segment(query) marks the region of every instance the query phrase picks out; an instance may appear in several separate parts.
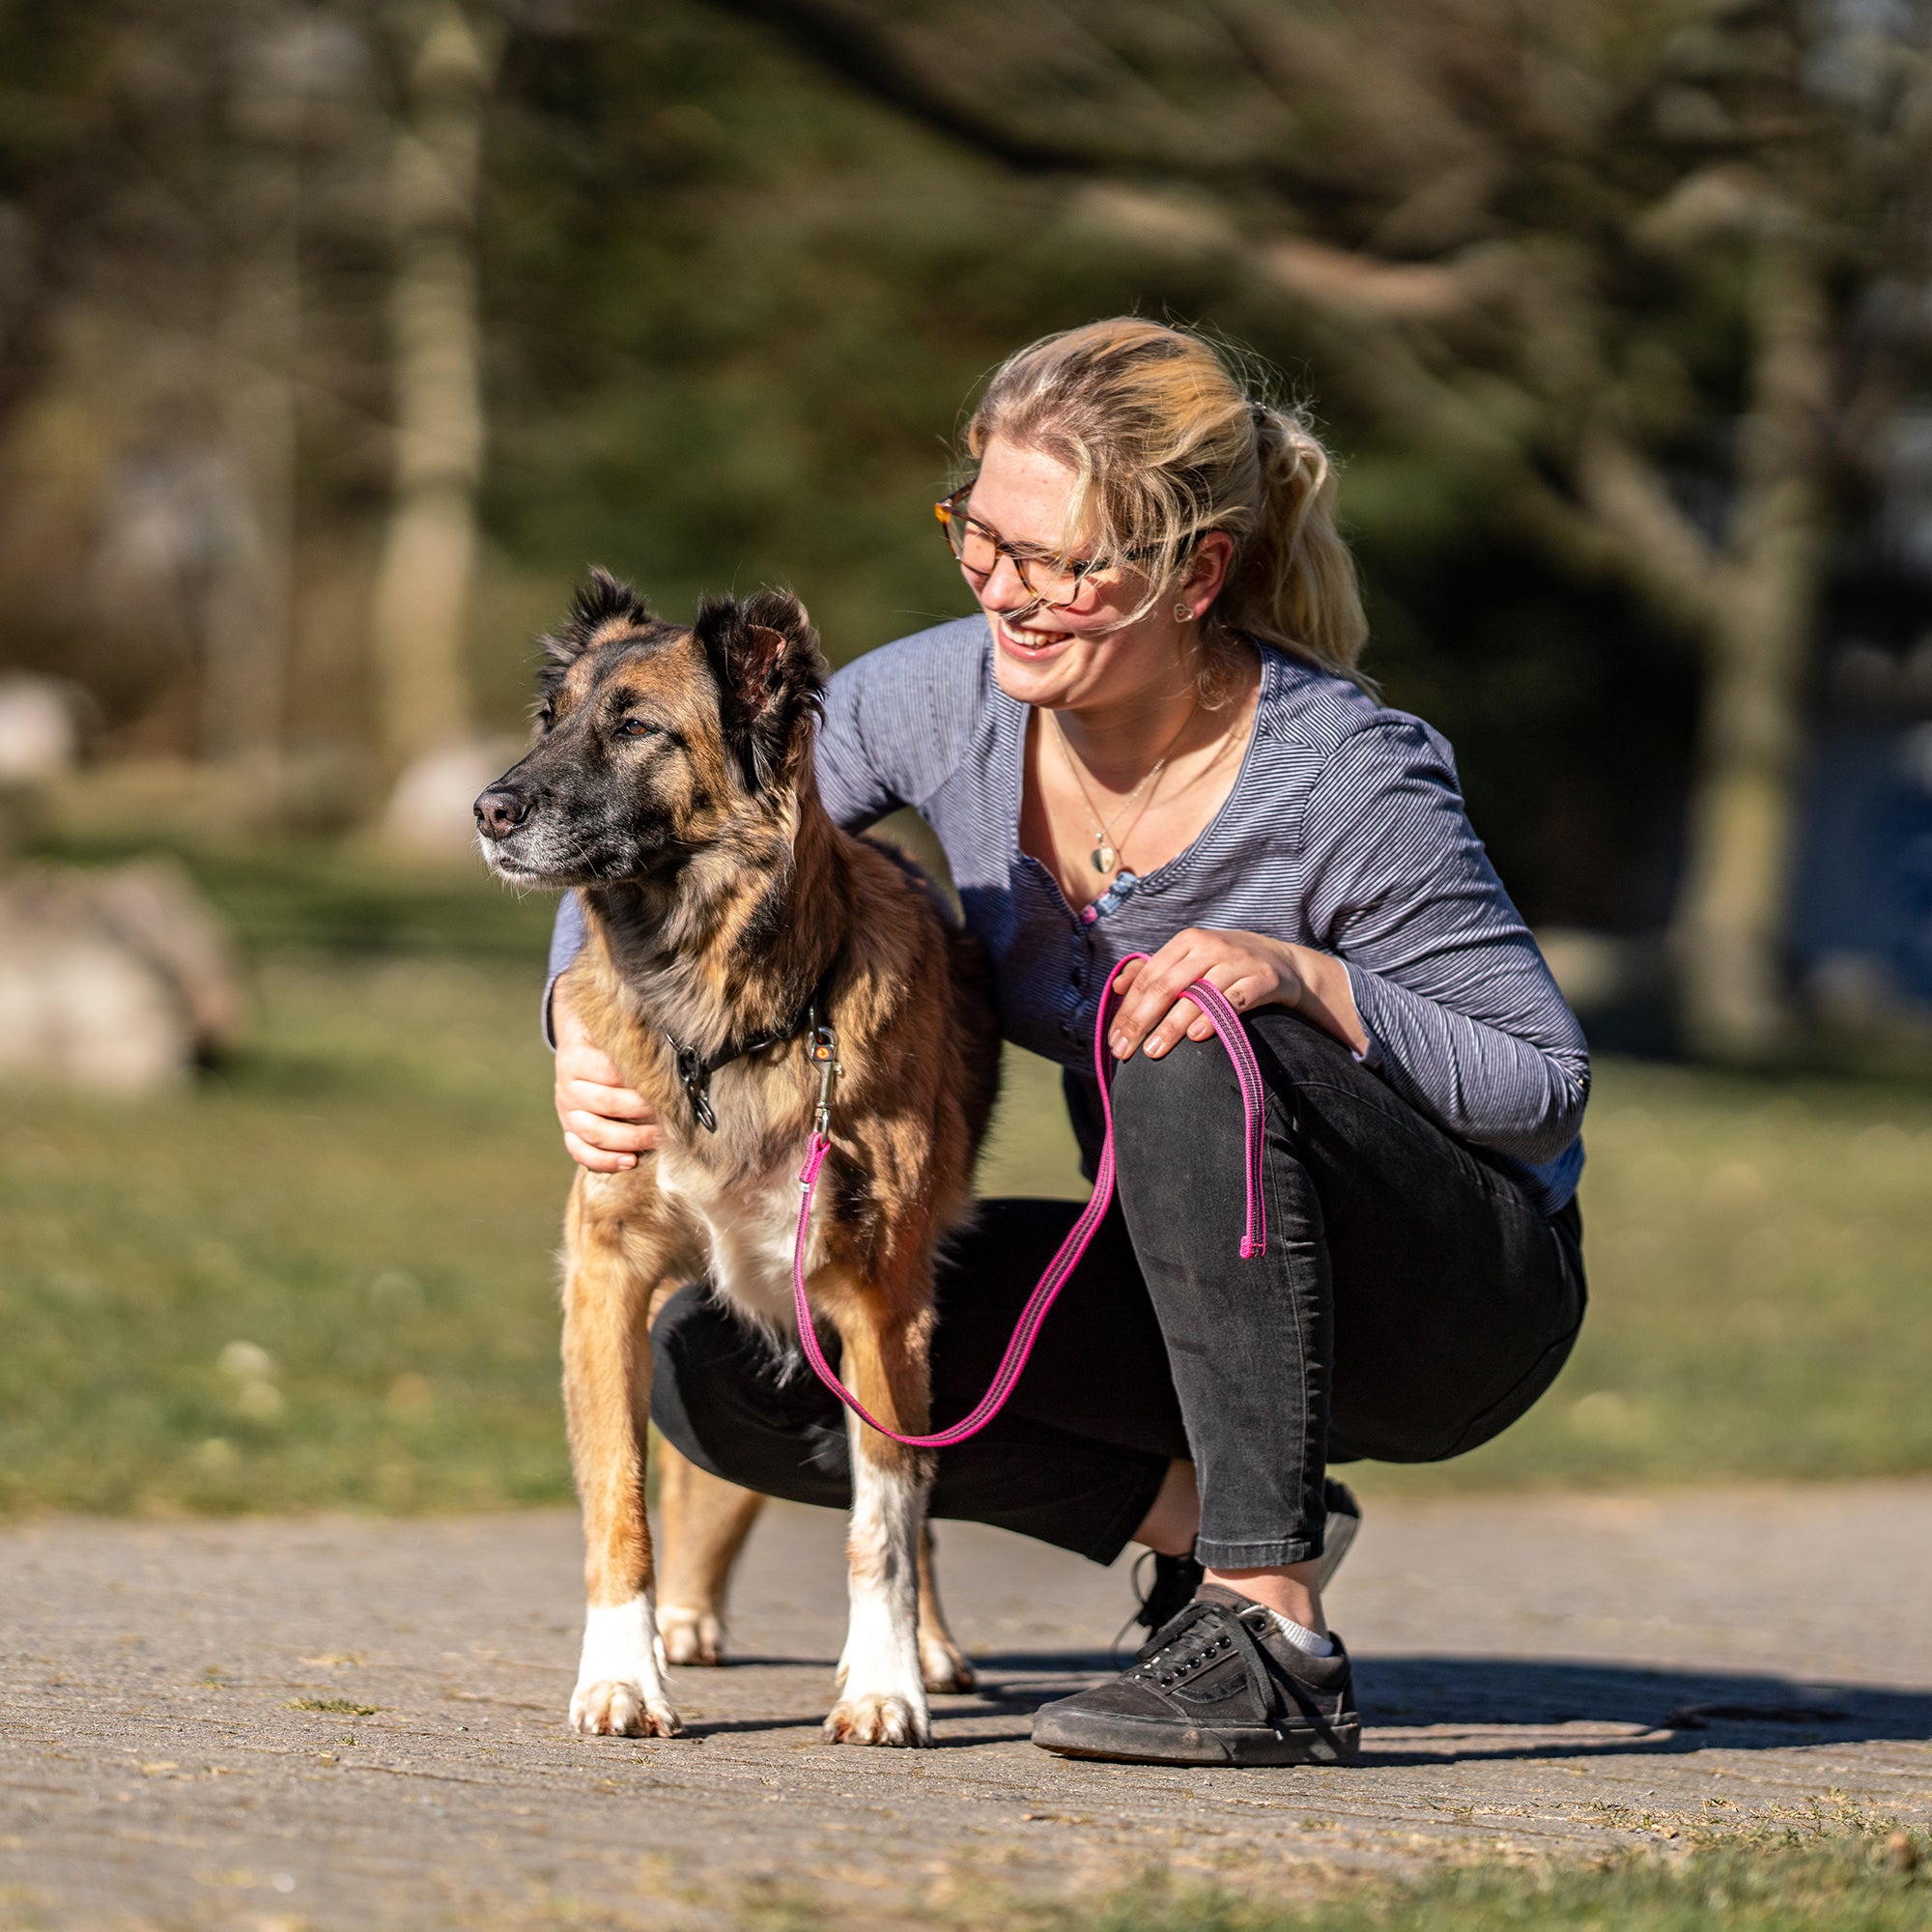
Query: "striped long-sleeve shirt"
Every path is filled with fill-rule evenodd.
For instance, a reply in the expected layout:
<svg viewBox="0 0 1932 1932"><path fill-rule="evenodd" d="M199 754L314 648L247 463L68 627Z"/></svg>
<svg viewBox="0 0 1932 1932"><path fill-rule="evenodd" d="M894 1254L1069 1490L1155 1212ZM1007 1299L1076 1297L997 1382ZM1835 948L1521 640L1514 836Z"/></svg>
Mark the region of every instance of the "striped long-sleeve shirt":
<svg viewBox="0 0 1932 1932"><path fill-rule="evenodd" d="M1458 1138L1500 1154L1544 1213L1553 1213L1573 1196L1583 1160L1579 1130L1590 1076L1582 1035L1467 820L1448 744L1427 724L1281 651L1264 646L1259 704L1244 760L1228 799L1191 846L1142 878L1123 872L1096 906L1072 909L1047 867L1020 850L1018 832L1028 708L997 686L987 624L978 616L925 630L856 660L832 678L816 757L820 788L834 820L855 831L904 806L924 817L943 845L968 923L990 950L1004 1036L1086 1079L1097 1000L1115 964L1191 926L1254 931L1332 953L1343 960L1369 1044L1364 1060L1394 1091ZM552 975L582 943L575 899L559 914ZM1076 1123L1090 1112L1070 1091Z"/></svg>

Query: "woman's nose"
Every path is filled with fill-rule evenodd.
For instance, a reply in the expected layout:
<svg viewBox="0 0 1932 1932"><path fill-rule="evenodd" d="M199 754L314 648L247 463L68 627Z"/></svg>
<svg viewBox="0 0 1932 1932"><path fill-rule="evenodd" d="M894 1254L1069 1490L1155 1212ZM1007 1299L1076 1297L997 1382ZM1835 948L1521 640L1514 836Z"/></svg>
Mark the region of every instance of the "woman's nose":
<svg viewBox="0 0 1932 1932"><path fill-rule="evenodd" d="M983 606L1004 612L1016 611L1036 601L1033 593L1024 583L1012 559L1003 554L996 557L994 569L980 587L979 596Z"/></svg>

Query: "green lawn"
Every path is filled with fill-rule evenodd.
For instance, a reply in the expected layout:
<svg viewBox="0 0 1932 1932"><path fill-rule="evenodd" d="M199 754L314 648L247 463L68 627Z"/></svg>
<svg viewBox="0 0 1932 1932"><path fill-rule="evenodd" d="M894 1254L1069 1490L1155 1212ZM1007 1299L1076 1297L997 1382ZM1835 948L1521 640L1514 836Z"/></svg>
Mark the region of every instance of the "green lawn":
<svg viewBox="0 0 1932 1932"><path fill-rule="evenodd" d="M1922 1868L1925 1841L1882 1826L1817 1839L1744 1837L1700 1846L1674 1860L1634 1853L1592 1863L1571 1862L1522 1867L1492 1860L1406 1882L1346 1881L1325 1900L1277 1905L1154 1879L1095 1903L1045 1906L1005 1903L987 1913L966 1908L934 1916L939 1925L1005 1924L1033 1932L1927 1932L1932 1926L1932 1886ZM771 1932L819 1932L832 1916L813 1900L762 1916Z"/></svg>
<svg viewBox="0 0 1932 1932"><path fill-rule="evenodd" d="M455 1508L562 1499L569 1493L557 1402L552 1253L567 1171L552 1123L534 1000L550 906L504 896L483 882L380 872L354 854L259 849L194 858L253 952L260 1021L248 1051L185 1093L130 1104L14 1087L0 1109L0 1509ZM1495 1445L1438 1469L1364 1471L1369 1489L1894 1473L1932 1467L1932 1091L1820 1078L1776 1085L1615 1061L1599 1068L1584 1201L1594 1307L1575 1361L1542 1407ZM1077 1190L1050 1070L1019 1064L981 1181L988 1192Z"/></svg>

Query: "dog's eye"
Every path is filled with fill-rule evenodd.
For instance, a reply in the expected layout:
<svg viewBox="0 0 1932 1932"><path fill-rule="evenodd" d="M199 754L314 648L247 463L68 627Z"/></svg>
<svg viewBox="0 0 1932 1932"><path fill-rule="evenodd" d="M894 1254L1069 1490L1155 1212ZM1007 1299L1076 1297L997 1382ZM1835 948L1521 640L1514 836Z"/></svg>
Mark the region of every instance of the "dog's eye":
<svg viewBox="0 0 1932 1932"><path fill-rule="evenodd" d="M665 727L648 720L628 717L616 726L616 735L623 738L636 739L653 735L663 735Z"/></svg>

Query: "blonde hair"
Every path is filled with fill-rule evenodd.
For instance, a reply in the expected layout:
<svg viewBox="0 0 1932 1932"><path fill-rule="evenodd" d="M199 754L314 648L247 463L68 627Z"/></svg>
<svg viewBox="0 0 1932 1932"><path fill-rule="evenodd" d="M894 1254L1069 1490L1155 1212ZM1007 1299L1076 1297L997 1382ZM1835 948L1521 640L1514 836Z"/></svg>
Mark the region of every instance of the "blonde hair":
<svg viewBox="0 0 1932 1932"><path fill-rule="evenodd" d="M1336 526L1336 470L1303 411L1255 398L1222 353L1197 333L1124 316L1049 335L1010 356L993 375L969 422L965 443L974 460L996 439L1050 455L1072 469L1077 479L1064 538L1068 548L1092 541L1100 560L1133 558L1153 586L1134 616L1150 612L1182 577L1199 536L1218 528L1235 540L1231 571L1202 628L1219 660L1240 636L1273 643L1326 670L1364 683L1356 668L1368 632L1354 561Z"/></svg>

